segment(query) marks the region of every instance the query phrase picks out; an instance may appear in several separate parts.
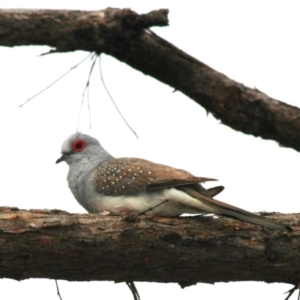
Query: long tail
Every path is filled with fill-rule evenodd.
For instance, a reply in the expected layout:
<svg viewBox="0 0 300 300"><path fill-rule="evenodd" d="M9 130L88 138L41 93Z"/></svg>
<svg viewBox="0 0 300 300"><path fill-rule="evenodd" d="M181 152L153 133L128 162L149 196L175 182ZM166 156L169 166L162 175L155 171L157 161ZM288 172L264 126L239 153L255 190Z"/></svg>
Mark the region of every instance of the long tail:
<svg viewBox="0 0 300 300"><path fill-rule="evenodd" d="M238 219L244 222L253 224L265 227L271 229L278 230L291 231L291 228L289 226L278 223L270 219L255 214L239 208L225 203L211 198L201 194L193 189L188 187L181 187L180 190L184 192L193 198L195 198L200 201L189 201L188 205L208 213L213 213L218 215L222 215Z"/></svg>

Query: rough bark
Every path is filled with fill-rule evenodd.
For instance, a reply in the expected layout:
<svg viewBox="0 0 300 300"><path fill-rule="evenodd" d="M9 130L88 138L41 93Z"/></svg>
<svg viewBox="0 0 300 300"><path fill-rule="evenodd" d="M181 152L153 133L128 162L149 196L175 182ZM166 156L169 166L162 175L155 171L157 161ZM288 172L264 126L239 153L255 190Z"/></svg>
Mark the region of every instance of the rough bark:
<svg viewBox="0 0 300 300"><path fill-rule="evenodd" d="M55 48L54 52L63 52L81 50L108 54L113 56L145 74L150 75L184 93L202 106L225 124L239 131L266 139L272 139L284 146L300 151L300 110L296 107L278 101L255 89L251 89L230 79L224 75L217 72L156 35L147 28L154 26L164 26L168 25L167 10L158 10L145 15L139 15L128 9L113 9L109 8L101 11L31 10L0 10L0 45L11 47L21 45L48 45Z"/></svg>
<svg viewBox="0 0 300 300"><path fill-rule="evenodd" d="M256 226L225 218L204 217L168 218L152 218L144 217L134 222L125 221L121 216L110 216L98 214L69 214L63 211L29 210L20 210L3 206L0 210L0 278L11 278L19 280L30 278L48 278L83 281L100 280L164 282L178 282L182 287L199 282L208 283L234 281L253 281L282 282L296 284L299 280L300 259L298 260L300 244L299 226L300 214L281 215L277 214L268 216L293 228L293 232L268 231Z"/></svg>

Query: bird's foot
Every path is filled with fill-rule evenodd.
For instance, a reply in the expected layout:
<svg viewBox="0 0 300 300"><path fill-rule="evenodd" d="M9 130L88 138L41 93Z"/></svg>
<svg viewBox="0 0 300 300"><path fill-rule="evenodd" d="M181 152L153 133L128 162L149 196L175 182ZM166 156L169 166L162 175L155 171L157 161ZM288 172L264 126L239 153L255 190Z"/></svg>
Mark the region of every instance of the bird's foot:
<svg viewBox="0 0 300 300"><path fill-rule="evenodd" d="M127 222L135 222L138 220L138 216L141 214L136 213L136 211L131 210L127 208L125 208L120 211L120 213L125 216L124 217L123 220Z"/></svg>

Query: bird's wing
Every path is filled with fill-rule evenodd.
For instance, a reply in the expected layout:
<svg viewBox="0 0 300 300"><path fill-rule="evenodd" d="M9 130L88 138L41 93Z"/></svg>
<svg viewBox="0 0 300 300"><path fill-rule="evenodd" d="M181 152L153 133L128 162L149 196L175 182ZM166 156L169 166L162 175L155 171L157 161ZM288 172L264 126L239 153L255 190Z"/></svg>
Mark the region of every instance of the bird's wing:
<svg viewBox="0 0 300 300"><path fill-rule="evenodd" d="M206 190L197 184L208 181L214 181L215 179L194 176L190 173L186 171L159 164L154 163L146 160L134 158L114 158L106 161L96 168L92 175L97 191L102 194L119 196L124 195L131 195L142 192L172 187L191 185L197 185L205 193Z"/></svg>
<svg viewBox="0 0 300 300"><path fill-rule="evenodd" d="M250 223L273 229L286 230L290 227L274 222L273 220L260 216L230 205L212 198L210 192L202 187L199 183L215 179L196 177L186 171L158 164L145 160L133 158L124 158L116 159L114 158L106 161L96 168L91 175L94 181L97 192L106 195L117 196L134 195L142 192L161 189L171 187L177 187L178 191L172 190L174 198L168 200L173 200L184 206L191 207L203 212L228 216ZM181 197L180 192L181 191L191 197ZM212 194L217 192L213 190Z"/></svg>

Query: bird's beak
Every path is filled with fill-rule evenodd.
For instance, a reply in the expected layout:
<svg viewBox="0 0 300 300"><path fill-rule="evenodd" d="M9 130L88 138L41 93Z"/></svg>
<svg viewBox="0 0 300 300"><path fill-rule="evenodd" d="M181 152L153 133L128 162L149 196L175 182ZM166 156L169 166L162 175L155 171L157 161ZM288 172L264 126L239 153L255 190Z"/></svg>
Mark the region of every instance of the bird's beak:
<svg viewBox="0 0 300 300"><path fill-rule="evenodd" d="M58 160L57 158L56 164L60 163L61 162L66 160L66 158L63 154Z"/></svg>

